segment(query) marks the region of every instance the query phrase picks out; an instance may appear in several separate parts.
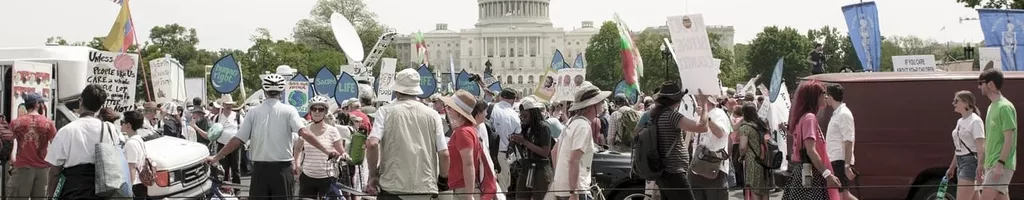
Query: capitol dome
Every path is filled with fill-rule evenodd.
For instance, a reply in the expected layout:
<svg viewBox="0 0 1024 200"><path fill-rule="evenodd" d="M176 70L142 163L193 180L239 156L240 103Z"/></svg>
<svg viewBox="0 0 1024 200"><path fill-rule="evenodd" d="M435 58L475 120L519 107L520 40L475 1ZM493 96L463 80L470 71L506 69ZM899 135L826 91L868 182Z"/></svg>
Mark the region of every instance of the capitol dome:
<svg viewBox="0 0 1024 200"><path fill-rule="evenodd" d="M507 27L511 26L520 27L553 27L549 15L549 4L550 0L478 0L479 17L478 22L475 26L479 28L490 27Z"/></svg>

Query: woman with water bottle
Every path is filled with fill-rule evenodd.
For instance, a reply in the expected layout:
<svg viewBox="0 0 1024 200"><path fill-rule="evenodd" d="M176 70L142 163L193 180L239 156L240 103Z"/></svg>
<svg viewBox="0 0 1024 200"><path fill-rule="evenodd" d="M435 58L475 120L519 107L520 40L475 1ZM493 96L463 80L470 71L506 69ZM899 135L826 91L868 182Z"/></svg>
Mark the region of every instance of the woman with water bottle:
<svg viewBox="0 0 1024 200"><path fill-rule="evenodd" d="M984 150L983 146L985 142L984 122L978 114L978 108L975 104L976 100L974 96L970 91L964 90L955 93L952 103L955 113L961 114L952 133L953 142L955 149L954 156L946 173L946 179L951 179L955 177L958 185L956 199L965 200L980 199L980 187L973 186L981 183L983 174L980 161L983 161ZM938 194L941 199L946 194ZM940 193L945 193L943 186Z"/></svg>

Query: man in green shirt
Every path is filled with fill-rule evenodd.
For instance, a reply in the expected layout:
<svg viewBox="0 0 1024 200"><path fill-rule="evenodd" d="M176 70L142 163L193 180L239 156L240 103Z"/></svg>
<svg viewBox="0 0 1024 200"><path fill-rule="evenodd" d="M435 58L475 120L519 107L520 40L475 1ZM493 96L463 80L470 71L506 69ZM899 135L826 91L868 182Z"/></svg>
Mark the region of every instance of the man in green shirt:
<svg viewBox="0 0 1024 200"><path fill-rule="evenodd" d="M1015 170L1016 159L1017 123L1016 111L1014 105L1001 94L1001 88L1004 82L1003 73L994 69L989 69L982 72L978 79L979 88L985 96L991 100L986 116L985 125L986 137L984 161L985 174L983 178L982 200L1009 199L1008 186Z"/></svg>

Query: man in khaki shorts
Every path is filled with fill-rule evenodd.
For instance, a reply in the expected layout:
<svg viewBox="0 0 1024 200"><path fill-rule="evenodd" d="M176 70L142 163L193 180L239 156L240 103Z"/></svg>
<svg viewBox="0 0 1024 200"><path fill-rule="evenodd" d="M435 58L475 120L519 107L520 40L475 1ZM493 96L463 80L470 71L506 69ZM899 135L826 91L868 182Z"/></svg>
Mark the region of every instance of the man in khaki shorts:
<svg viewBox="0 0 1024 200"><path fill-rule="evenodd" d="M1015 170L1016 159L1017 123L1016 111L1014 105L1001 94L1001 88L1003 84L1003 74L995 69L989 69L982 72L978 81L978 86L984 95L993 102L989 105L985 123L986 138L983 158L985 173L983 180L982 200L1009 199L1008 186Z"/></svg>

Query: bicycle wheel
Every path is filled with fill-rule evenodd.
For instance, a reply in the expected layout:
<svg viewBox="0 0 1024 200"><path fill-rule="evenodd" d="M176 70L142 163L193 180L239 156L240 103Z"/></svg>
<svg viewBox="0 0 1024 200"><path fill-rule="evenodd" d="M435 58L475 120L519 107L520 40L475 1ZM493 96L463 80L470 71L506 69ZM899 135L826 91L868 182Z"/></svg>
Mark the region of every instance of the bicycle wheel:
<svg viewBox="0 0 1024 200"><path fill-rule="evenodd" d="M631 194L633 195L629 195L622 199L620 200L654 200L652 197L646 194Z"/></svg>

